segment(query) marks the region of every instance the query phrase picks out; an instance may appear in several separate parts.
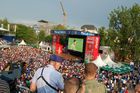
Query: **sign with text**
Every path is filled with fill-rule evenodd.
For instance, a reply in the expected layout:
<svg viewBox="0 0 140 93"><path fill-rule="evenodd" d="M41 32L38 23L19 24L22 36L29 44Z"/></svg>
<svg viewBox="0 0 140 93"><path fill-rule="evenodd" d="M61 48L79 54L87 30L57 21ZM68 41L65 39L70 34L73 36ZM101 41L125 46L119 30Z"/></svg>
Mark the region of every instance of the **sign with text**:
<svg viewBox="0 0 140 93"><path fill-rule="evenodd" d="M99 43L99 41L100 37L98 36L87 36L86 40L86 44L85 55L85 63L89 63L96 59L98 55Z"/></svg>
<svg viewBox="0 0 140 93"><path fill-rule="evenodd" d="M60 35L58 35L54 34L53 37L53 53L57 52L56 51L56 44L59 44L60 42Z"/></svg>

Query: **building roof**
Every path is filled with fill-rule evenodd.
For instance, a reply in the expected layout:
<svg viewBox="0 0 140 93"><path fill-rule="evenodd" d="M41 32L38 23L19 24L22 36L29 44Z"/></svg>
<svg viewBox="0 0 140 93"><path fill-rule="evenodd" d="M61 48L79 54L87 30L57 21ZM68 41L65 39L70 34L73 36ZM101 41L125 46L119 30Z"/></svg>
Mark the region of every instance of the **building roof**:
<svg viewBox="0 0 140 93"><path fill-rule="evenodd" d="M81 29L93 30L97 30L97 28L93 25L86 24L86 25L81 26Z"/></svg>
<svg viewBox="0 0 140 93"><path fill-rule="evenodd" d="M37 22L48 23L48 21L42 20L41 20Z"/></svg>

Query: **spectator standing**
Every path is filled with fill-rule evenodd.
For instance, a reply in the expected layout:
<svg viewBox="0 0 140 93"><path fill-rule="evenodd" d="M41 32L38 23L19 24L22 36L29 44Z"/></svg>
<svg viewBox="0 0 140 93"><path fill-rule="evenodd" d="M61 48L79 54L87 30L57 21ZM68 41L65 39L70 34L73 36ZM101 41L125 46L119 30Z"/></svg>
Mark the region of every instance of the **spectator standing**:
<svg viewBox="0 0 140 93"><path fill-rule="evenodd" d="M33 79L32 77L32 82L30 88L31 91L36 91L37 89L37 93L58 93L58 90L63 90L64 88L63 79L61 73L60 73L57 71L59 68L63 60L62 59L62 58L56 55L51 55L50 58L49 65L47 65L47 66L43 68L39 68L35 73Z"/></svg>
<svg viewBox="0 0 140 93"><path fill-rule="evenodd" d="M5 81L1 79L0 80L0 93L10 93L10 91L9 84Z"/></svg>
<svg viewBox="0 0 140 93"><path fill-rule="evenodd" d="M64 85L64 93L81 93L81 84L79 79L74 77L71 78L67 79L69 80L65 80Z"/></svg>
<svg viewBox="0 0 140 93"><path fill-rule="evenodd" d="M105 85L102 84L97 82L95 79L95 76L98 69L96 65L92 63L88 63L87 65L86 63L85 70L85 80L83 86L82 84L82 88L85 88L86 89L83 89L83 93L95 93L93 92L100 93L107 93Z"/></svg>

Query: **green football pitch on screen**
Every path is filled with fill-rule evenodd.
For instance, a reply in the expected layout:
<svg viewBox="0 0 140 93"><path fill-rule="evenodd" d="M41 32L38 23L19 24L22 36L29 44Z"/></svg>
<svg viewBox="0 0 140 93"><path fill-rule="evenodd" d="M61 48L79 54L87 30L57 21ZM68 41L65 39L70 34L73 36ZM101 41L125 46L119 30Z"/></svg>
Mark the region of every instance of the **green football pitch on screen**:
<svg viewBox="0 0 140 93"><path fill-rule="evenodd" d="M69 38L68 41L68 49L71 50L81 52L83 52L83 39L81 38Z"/></svg>

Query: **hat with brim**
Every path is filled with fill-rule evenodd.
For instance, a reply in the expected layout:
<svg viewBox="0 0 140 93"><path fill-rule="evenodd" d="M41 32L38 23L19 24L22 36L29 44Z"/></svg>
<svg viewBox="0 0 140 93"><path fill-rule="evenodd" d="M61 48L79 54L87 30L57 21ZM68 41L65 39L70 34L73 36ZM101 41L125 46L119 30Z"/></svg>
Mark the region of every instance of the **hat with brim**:
<svg viewBox="0 0 140 93"><path fill-rule="evenodd" d="M52 55L50 55L50 60L55 61L61 63L63 62L63 59L61 57L54 54Z"/></svg>

